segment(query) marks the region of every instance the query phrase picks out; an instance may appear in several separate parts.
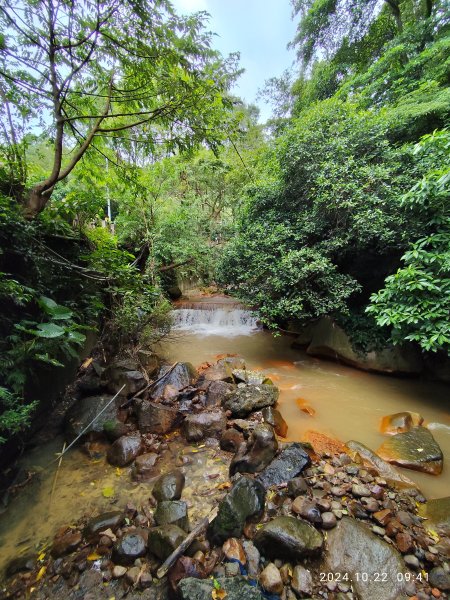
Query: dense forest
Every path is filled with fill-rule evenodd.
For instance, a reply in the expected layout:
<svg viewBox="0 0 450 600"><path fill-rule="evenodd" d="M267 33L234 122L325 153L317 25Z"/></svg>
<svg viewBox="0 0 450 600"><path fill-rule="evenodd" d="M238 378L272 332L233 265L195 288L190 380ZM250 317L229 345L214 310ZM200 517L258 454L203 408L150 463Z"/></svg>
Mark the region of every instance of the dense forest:
<svg viewBox="0 0 450 600"><path fill-rule="evenodd" d="M260 94L274 105L272 120L260 125L256 106L248 106L231 92L240 72L238 53L224 58L214 48L205 13L179 17L167 0L86 0L83 4L58 0L9 0L0 7L0 299L0 442L23 430L39 407L33 391L36 380L78 356L89 331L97 331L116 346L150 344L170 328L170 294L183 278L217 285L254 307L267 327L295 329L327 314L349 331L356 347L363 350L408 342L435 358L450 356L450 86L450 17L446 0L291 0L298 33L290 43L297 51L297 66L279 78L269 79Z"/></svg>

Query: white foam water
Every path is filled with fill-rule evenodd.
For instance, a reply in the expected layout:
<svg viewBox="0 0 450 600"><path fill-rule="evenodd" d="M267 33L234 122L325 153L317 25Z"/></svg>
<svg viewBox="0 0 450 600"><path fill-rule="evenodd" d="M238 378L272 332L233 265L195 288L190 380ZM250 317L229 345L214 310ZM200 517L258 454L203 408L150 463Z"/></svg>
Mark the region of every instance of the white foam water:
<svg viewBox="0 0 450 600"><path fill-rule="evenodd" d="M172 311L173 319L173 329L180 331L188 331L192 333L205 336L214 335L229 337L244 335L250 335L257 331L260 327L257 319L255 315L249 311L241 309L199 309L183 308Z"/></svg>
<svg viewBox="0 0 450 600"><path fill-rule="evenodd" d="M443 431L450 434L450 426L447 425L442 423L436 422L431 422L426 425L427 428L431 430L438 430Z"/></svg>

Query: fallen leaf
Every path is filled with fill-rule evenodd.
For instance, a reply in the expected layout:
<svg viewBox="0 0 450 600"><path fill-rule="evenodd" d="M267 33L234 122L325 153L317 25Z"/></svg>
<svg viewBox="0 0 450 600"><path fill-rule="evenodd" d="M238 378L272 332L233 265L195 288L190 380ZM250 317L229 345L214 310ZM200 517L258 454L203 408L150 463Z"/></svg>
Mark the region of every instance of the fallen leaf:
<svg viewBox="0 0 450 600"><path fill-rule="evenodd" d="M45 552L41 552L43 553L40 553L37 559L39 562L43 561L46 555Z"/></svg>
<svg viewBox="0 0 450 600"><path fill-rule="evenodd" d="M218 485L217 488L218 490L222 490L229 489L231 486L231 482L227 481Z"/></svg>
<svg viewBox="0 0 450 600"><path fill-rule="evenodd" d="M213 600L223 600L227 595L227 593L222 589L218 590L214 589L213 591L212 589L212 596Z"/></svg>
<svg viewBox="0 0 450 600"><path fill-rule="evenodd" d="M108 486L102 489L102 495L106 498L110 498L114 496L115 492L113 487Z"/></svg>
<svg viewBox="0 0 450 600"><path fill-rule="evenodd" d="M94 552L89 555L88 554L87 560L92 561L94 561L102 558L102 556L95 552Z"/></svg>
<svg viewBox="0 0 450 600"><path fill-rule="evenodd" d="M46 573L47 567L45 566L43 566L39 571L36 578L36 582L40 580L44 575Z"/></svg>
<svg viewBox="0 0 450 600"><path fill-rule="evenodd" d="M115 475L117 476L121 476L122 472L122 471L123 470L118 467L116 467L115 471Z"/></svg>
<svg viewBox="0 0 450 600"><path fill-rule="evenodd" d="M87 358L82 364L80 368L80 369L84 370L88 368L92 363L93 362L93 358L91 357L89 358Z"/></svg>

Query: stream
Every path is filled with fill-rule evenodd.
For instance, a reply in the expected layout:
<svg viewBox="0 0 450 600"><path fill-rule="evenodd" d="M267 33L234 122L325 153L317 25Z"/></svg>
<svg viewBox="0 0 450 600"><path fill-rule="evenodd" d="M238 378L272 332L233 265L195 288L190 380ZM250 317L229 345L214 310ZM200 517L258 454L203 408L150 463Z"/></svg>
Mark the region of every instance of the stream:
<svg viewBox="0 0 450 600"><path fill-rule="evenodd" d="M446 408L448 401L448 387L441 384L369 374L338 364L309 357L303 352L291 348L292 336L275 336L260 328L255 317L231 301L215 302L205 299L200 303L185 304L174 312L175 325L172 334L155 349L169 361L189 361L197 367L205 361L214 362L218 356L228 353L243 356L249 368L264 371L280 389L279 408L289 426L288 441L301 440L306 430L317 430L343 441L355 439L376 450L385 437L378 430L381 416L407 410L421 413L443 451L446 462L450 457L450 417ZM136 504L149 498L149 484L133 482L130 476L131 467L120 469L108 465L101 445L89 456L78 447L65 454L55 482L56 463L49 464L61 450L63 439L57 438L26 453L21 462L23 469L36 473L31 482L16 494L8 509L0 515L0 571L12 557L47 548L41 543L51 540L58 527L76 522L83 515L87 516L124 506L129 500ZM194 523L203 513L203 496L213 496L217 487L228 479L228 465L213 448L186 445L168 436L169 447L164 456L160 467L163 472L180 463L183 456L188 455L190 464L186 474L186 493ZM407 471L428 499L449 495L449 467L445 462L443 474L438 477Z"/></svg>

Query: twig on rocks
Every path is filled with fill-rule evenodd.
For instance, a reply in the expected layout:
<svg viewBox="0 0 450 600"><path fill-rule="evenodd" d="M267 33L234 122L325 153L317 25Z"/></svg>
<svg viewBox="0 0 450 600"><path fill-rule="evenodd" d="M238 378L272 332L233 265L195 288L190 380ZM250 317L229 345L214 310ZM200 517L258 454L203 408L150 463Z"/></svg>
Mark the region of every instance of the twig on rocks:
<svg viewBox="0 0 450 600"><path fill-rule="evenodd" d="M208 516L201 520L191 532L172 553L161 566L158 570L156 574L159 580L160 579L165 576L170 567L175 563L179 556L183 554L185 550L189 547L196 537L203 533L211 522L217 515L218 511L218 507L215 507Z"/></svg>
<svg viewBox="0 0 450 600"><path fill-rule="evenodd" d="M156 380L148 385L138 392L136 394L121 405L120 406L121 409L126 408L137 398L141 396L145 392L153 387L171 373L173 370L179 363L175 362L170 368L169 370Z"/></svg>

